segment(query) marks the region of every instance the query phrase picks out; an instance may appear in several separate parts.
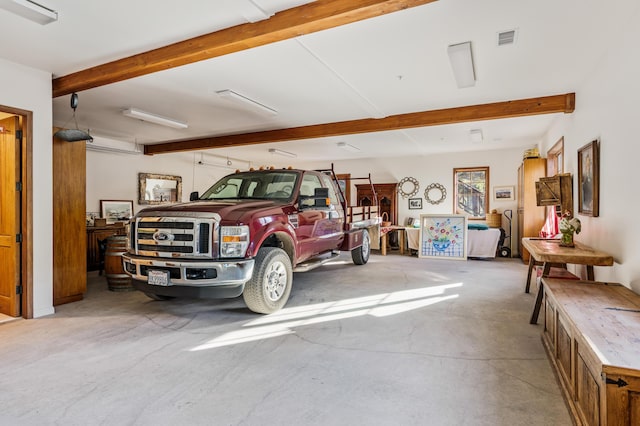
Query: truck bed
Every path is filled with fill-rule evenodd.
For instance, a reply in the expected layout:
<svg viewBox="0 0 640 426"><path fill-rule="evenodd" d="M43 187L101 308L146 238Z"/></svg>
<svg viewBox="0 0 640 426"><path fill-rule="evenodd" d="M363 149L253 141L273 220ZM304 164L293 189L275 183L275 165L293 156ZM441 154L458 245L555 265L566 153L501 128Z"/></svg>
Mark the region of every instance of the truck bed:
<svg viewBox="0 0 640 426"><path fill-rule="evenodd" d="M378 206L348 206L345 213L347 223L350 224L349 229L368 227L377 225L382 221L378 214Z"/></svg>

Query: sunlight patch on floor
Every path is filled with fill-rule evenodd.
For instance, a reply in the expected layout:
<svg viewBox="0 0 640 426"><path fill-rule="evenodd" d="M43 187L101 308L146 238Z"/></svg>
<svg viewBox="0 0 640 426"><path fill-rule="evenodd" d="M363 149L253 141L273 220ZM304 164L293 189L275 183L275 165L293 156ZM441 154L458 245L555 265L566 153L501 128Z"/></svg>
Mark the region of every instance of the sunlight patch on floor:
<svg viewBox="0 0 640 426"><path fill-rule="evenodd" d="M444 301L458 298L459 294L444 295L447 290L462 287L463 283L449 284L347 299L289 308L285 308L273 314L260 317L245 324L242 329L226 333L192 349L189 351L198 351L266 339L296 333L293 329L297 327L370 315L376 317L384 317L398 314L418 309Z"/></svg>

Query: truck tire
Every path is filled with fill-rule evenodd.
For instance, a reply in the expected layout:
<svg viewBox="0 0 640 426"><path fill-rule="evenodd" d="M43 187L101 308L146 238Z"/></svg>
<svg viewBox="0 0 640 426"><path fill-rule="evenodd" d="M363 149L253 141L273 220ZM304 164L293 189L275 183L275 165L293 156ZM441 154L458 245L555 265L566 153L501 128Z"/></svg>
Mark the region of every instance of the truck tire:
<svg viewBox="0 0 640 426"><path fill-rule="evenodd" d="M363 236L362 245L352 250L351 249L351 253L352 259L354 264L359 265L363 265L367 263L369 259L371 247L370 249L370 240L369 233L366 229L362 231Z"/></svg>
<svg viewBox="0 0 640 426"><path fill-rule="evenodd" d="M267 314L275 312L282 308L286 303L290 295L292 283L292 269L291 260L284 250L274 247L264 247L260 248L255 259L255 265L253 275L250 280L246 283L243 293L243 298L248 308L252 311L258 313Z"/></svg>

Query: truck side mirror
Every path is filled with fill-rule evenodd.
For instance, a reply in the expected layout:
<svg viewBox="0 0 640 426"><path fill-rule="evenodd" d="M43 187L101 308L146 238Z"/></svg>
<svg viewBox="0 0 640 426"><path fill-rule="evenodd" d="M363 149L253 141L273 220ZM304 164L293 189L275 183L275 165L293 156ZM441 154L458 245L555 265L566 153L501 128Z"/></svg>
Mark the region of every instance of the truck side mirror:
<svg viewBox="0 0 640 426"><path fill-rule="evenodd" d="M190 197L189 200L191 201L195 201L199 199L199 193L196 191L190 193Z"/></svg>
<svg viewBox="0 0 640 426"><path fill-rule="evenodd" d="M327 207L330 205L329 192L328 188L315 188L314 191L314 207Z"/></svg>
<svg viewBox="0 0 640 426"><path fill-rule="evenodd" d="M301 195L299 198L299 206L300 210L312 208L327 208L330 204L329 192L328 188L314 188L314 196L309 196ZM312 204L306 200L313 200Z"/></svg>

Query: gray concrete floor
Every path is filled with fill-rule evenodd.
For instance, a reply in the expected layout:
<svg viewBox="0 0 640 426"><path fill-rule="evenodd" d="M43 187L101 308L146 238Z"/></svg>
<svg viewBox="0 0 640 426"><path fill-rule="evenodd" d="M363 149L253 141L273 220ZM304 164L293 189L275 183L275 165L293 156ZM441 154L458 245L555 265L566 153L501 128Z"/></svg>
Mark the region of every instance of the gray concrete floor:
<svg viewBox="0 0 640 426"><path fill-rule="evenodd" d="M355 266L345 254L337 262L309 272L294 274L294 286L288 306L276 315L260 316L246 310L241 299L212 301L176 300L168 302L152 301L139 292L108 292L105 278L90 272L86 300L58 307L55 315L34 320L22 320L0 324L0 407L0 425L561 425L572 424L540 340L541 326L528 323L535 296L523 292L526 267L517 259L446 261L395 255L372 255L369 265Z"/></svg>

